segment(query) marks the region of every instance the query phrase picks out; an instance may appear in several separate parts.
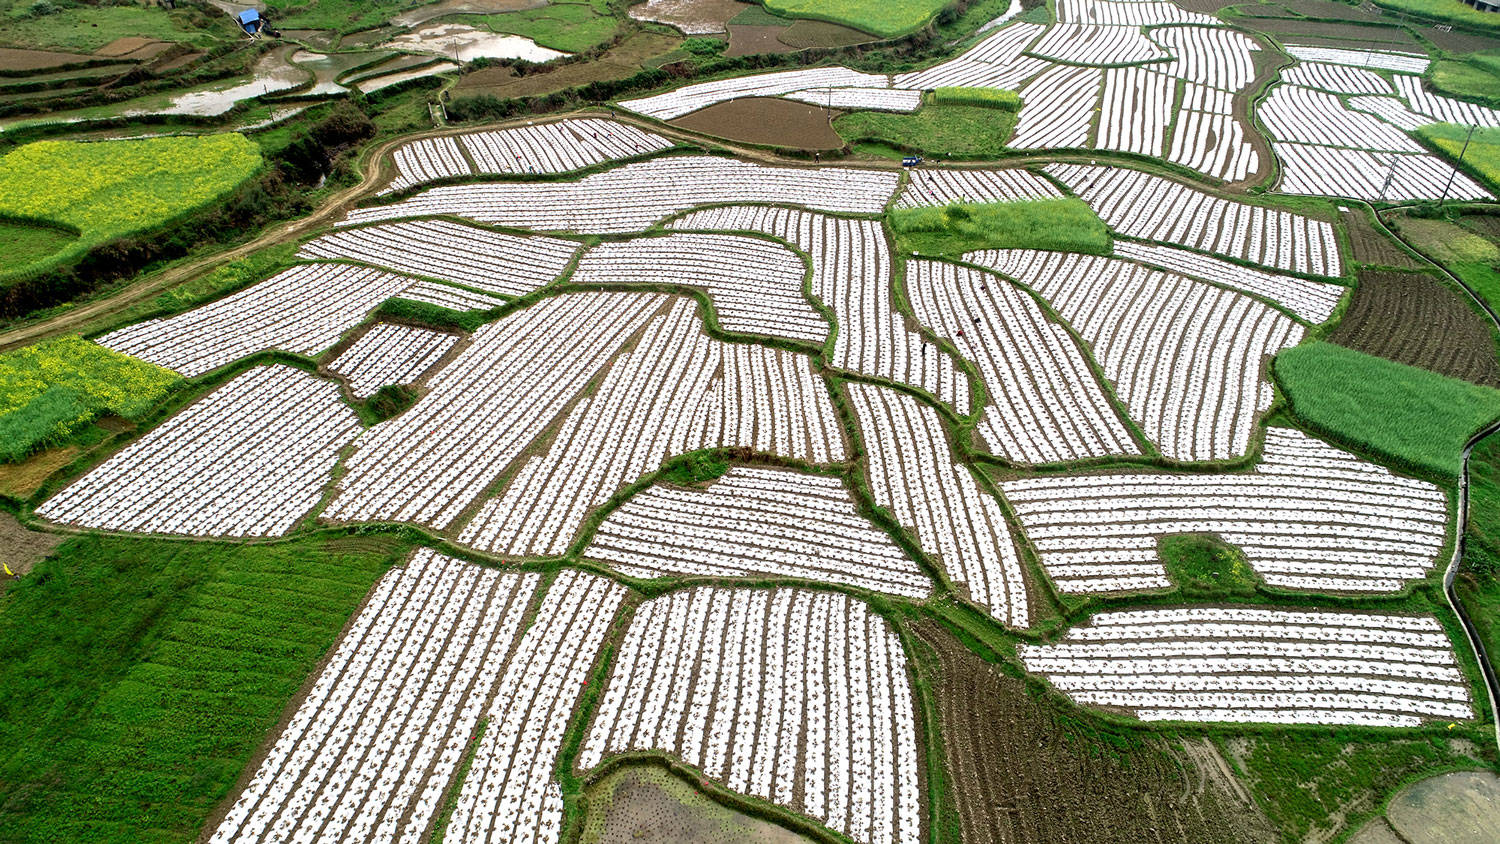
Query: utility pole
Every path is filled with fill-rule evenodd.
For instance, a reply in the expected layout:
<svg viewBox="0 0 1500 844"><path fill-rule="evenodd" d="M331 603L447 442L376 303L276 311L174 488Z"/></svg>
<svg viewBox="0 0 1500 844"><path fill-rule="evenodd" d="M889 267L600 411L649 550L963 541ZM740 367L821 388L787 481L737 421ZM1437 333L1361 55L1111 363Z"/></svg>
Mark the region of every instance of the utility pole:
<svg viewBox="0 0 1500 844"><path fill-rule="evenodd" d="M1458 172L1458 167L1461 165L1468 146L1477 127L1476 124L1470 124L1466 139L1462 147L1456 163L1452 167L1450 174L1440 197L1439 202L1439 207L1445 202L1447 194Z"/></svg>
<svg viewBox="0 0 1500 844"><path fill-rule="evenodd" d="M1386 194L1393 182L1396 174L1396 165L1398 160L1397 156L1392 155L1390 160L1388 173L1385 179L1379 195L1378 202L1384 203Z"/></svg>

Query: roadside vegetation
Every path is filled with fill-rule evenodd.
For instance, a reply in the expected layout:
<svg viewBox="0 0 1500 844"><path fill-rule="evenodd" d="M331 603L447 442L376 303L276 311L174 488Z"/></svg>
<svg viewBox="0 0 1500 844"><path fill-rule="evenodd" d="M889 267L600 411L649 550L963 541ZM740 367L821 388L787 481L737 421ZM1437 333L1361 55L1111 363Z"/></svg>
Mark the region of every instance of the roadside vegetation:
<svg viewBox="0 0 1500 844"><path fill-rule="evenodd" d="M245 765L376 579L405 549L400 543L384 538L306 539L264 546L84 536L67 542L0 598L0 778L7 798L0 802L0 839L9 842L159 842L192 840Z"/></svg>
<svg viewBox="0 0 1500 844"><path fill-rule="evenodd" d="M1275 356L1274 373L1290 404L1293 415L1312 429L1354 447L1392 459L1402 468L1448 479L1456 478L1460 469L1462 448L1470 437L1500 416L1500 391L1324 342L1296 346Z"/></svg>
<svg viewBox="0 0 1500 844"><path fill-rule="evenodd" d="M841 116L833 122L833 129L857 150L898 157L903 153L915 153L935 159L980 160L998 157L1006 150L1006 143L1014 128L1018 112L971 105L949 105L929 104L910 114L874 112L855 112Z"/></svg>
<svg viewBox="0 0 1500 844"><path fill-rule="evenodd" d="M924 256L957 259L967 252L987 249L1022 248L1108 254L1112 243L1107 226L1087 204L1074 198L974 204L955 203L940 207L900 208L891 210L889 217L899 251Z"/></svg>
<svg viewBox="0 0 1500 844"><path fill-rule="evenodd" d="M254 175L264 162L256 144L239 134L217 135L100 142L42 141L23 146L0 158L0 213L14 226L31 219L46 226L65 227L78 234L63 250L23 263L0 244L0 257L11 275L65 262L108 240L164 226L220 198Z"/></svg>
<svg viewBox="0 0 1500 844"><path fill-rule="evenodd" d="M73 336L47 340L0 356L0 463L17 461L46 446L59 444L101 414L110 414L134 420L152 410L182 379L176 373Z"/></svg>

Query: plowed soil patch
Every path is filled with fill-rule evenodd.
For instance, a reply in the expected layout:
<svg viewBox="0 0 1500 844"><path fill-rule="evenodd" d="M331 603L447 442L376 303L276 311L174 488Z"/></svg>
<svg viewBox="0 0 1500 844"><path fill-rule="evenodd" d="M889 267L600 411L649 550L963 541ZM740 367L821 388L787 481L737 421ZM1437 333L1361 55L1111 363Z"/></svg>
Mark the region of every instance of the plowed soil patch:
<svg viewBox="0 0 1500 844"><path fill-rule="evenodd" d="M0 48L0 70L13 71L38 70L98 60L96 56L70 53L10 48Z"/></svg>
<svg viewBox="0 0 1500 844"><path fill-rule="evenodd" d="M748 55L790 53L798 49L780 40L781 34L787 31L788 27L780 26L732 25L727 26L729 34L729 46L725 54L729 57Z"/></svg>
<svg viewBox="0 0 1500 844"><path fill-rule="evenodd" d="M1239 802L1222 780L1222 770L1205 771L1183 750L1146 733L1112 733L1097 729L1043 699L1029 695L1024 681L977 657L935 623L921 622L912 627L919 638L938 653L932 693L936 696L949 780L961 819L965 844L1052 844L1058 842L1192 842L1196 844L1225 844L1276 840L1266 820L1255 809Z"/></svg>
<svg viewBox="0 0 1500 844"><path fill-rule="evenodd" d="M793 101L769 98L743 98L713 105L669 122L682 128L745 143L811 150L837 149L843 146L844 140L832 129L829 111L821 107ZM834 111L832 117L841 113Z"/></svg>
<svg viewBox="0 0 1500 844"><path fill-rule="evenodd" d="M1411 269L1420 268L1421 264L1413 257L1398 247L1392 239L1376 228L1367 214L1357 211L1349 211L1341 215L1349 234L1354 261L1375 266Z"/></svg>
<svg viewBox="0 0 1500 844"><path fill-rule="evenodd" d="M1358 286L1344 317L1328 340L1358 351L1489 386L1500 386L1500 365L1488 325L1457 294L1437 280L1425 274L1362 270L1358 276Z"/></svg>

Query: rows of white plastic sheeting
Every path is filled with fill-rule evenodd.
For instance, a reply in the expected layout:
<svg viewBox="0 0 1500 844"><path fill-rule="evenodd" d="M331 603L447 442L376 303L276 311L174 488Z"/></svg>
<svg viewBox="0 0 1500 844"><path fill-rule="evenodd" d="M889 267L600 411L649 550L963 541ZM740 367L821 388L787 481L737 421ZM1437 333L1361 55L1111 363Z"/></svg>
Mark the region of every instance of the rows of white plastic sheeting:
<svg viewBox="0 0 1500 844"><path fill-rule="evenodd" d="M478 174L549 174L573 171L606 161L646 154L671 148L673 142L659 135L625 124L599 118L574 118L561 121L418 140L399 146L392 156L398 174L381 193L386 194L436 179Z"/></svg>
<svg viewBox="0 0 1500 844"><path fill-rule="evenodd" d="M596 660L628 590L612 580L568 569L557 575L498 682L485 726L443 834L446 841L504 844L555 844L560 840L564 806L556 769L567 731Z"/></svg>
<svg viewBox="0 0 1500 844"><path fill-rule="evenodd" d="M1080 704L1126 709L1142 720L1154 720L1417 727L1425 720L1474 718L1467 684L1442 625L1432 616L1236 607L1197 607L1100 613L1053 644L1016 646L1023 663Z"/></svg>
<svg viewBox="0 0 1500 844"><path fill-rule="evenodd" d="M425 839L503 672L542 577L536 574L506 573L421 550L382 577L256 770L210 838L211 843L324 840L411 842Z"/></svg>
<svg viewBox="0 0 1500 844"><path fill-rule="evenodd" d="M1113 455L1136 454L1140 452L1088 363L1087 355L1064 327L1050 320L1035 300L1003 278L952 264L929 261L908 261L907 287L917 319L956 346L962 355L977 365L990 400L977 430L992 452L1014 462L1034 464L1059 463Z"/></svg>
<svg viewBox="0 0 1500 844"><path fill-rule="evenodd" d="M271 349L312 356L334 344L343 333L359 324L374 307L414 285L412 279L363 267L331 264L310 264L293 267L240 292L173 317L147 320L106 334L97 341L107 347L195 377L249 355Z"/></svg>
<svg viewBox="0 0 1500 844"><path fill-rule="evenodd" d="M1294 430L1270 427L1262 459L1251 473L1211 474L1126 473L1021 479L1002 484L1047 572L1064 592L1103 592L1168 586L1156 546L1161 537L1182 533L1213 533L1239 548L1268 585L1284 588L1342 592L1394 592L1428 574L1444 544L1447 523L1446 494L1432 483L1405 478Z"/></svg>
<svg viewBox="0 0 1500 844"><path fill-rule="evenodd" d="M341 449L360 433L359 418L343 402L337 385L290 367L278 365L252 368L167 420L38 507L37 514L52 521L105 530L234 537L284 535L319 503Z"/></svg>
<svg viewBox="0 0 1500 844"><path fill-rule="evenodd" d="M913 532L923 551L937 561L958 589L1002 623L1021 629L1029 624L1029 597L1017 550L997 499L981 487L967 466L954 460L938 411L911 396L885 387L849 382L848 388L867 452L868 472L875 503L892 511L900 525Z"/></svg>
<svg viewBox="0 0 1500 844"><path fill-rule="evenodd" d="M970 411L969 381L954 359L911 328L897 306L895 296L894 263L884 230L878 221L850 219L782 208L743 206L703 210L673 221L671 228L759 231L789 241L812 257L812 293L833 311L838 329L829 362L834 367L917 386L964 414Z"/></svg>
<svg viewBox="0 0 1500 844"><path fill-rule="evenodd" d="M578 760L581 771L596 767L609 755L639 750L667 752L735 791L763 799L815 819L854 841L872 844L914 844L922 839L923 818L919 793L920 765L913 693L901 641L888 624L863 603L840 593L704 587L672 593L642 604L625 635Z"/></svg>
<svg viewBox="0 0 1500 844"><path fill-rule="evenodd" d="M757 238L719 234L684 233L600 244L586 253L570 280L577 284L680 284L704 289L713 305L721 327L729 331L806 341L822 345L830 331L830 324L802 293L806 268L800 256L781 244Z"/></svg>
<svg viewBox="0 0 1500 844"><path fill-rule="evenodd" d="M632 496L601 524L583 556L606 563L628 575L647 578L677 575L712 577L792 577L824 583L838 583L882 593L920 599L931 593L931 582L918 566L884 533L858 512L849 491L838 478L771 468L736 466L703 490L658 485Z"/></svg>
<svg viewBox="0 0 1500 844"><path fill-rule="evenodd" d="M839 462L845 459L843 436L825 384L813 373L808 356L757 345L723 343L705 336L692 299L678 298L668 313L649 322L636 348L615 360L596 390L568 413L547 451L526 461L501 495L485 504L459 537L466 544L504 554L559 555L564 553L590 513L629 483L658 468L665 458L705 448L742 448L813 463Z"/></svg>
<svg viewBox="0 0 1500 844"><path fill-rule="evenodd" d="M898 172L841 168L777 167L711 156L678 156L631 163L571 182L495 183L431 188L401 202L351 210L343 224L412 217L450 214L486 223L542 230L588 233L622 233L642 231L661 218L698 206L740 202L794 204L820 210L868 214L880 213L897 188Z"/></svg>
<svg viewBox="0 0 1500 844"><path fill-rule="evenodd" d="M555 238L507 234L443 220L414 220L341 230L322 236L302 246L298 257L333 260L344 259L383 267L402 273L426 276L506 296L521 296L551 282L564 271L579 247L575 242Z"/></svg>
<svg viewBox="0 0 1500 844"><path fill-rule="evenodd" d="M1091 347L1103 373L1114 385L1117 394L1148 439L1168 458L1185 461L1233 459L1248 453L1257 416L1268 409L1275 395L1263 365L1266 358L1301 341L1303 327L1281 312L1247 296L1172 273L1159 272L1114 259L1068 253L1021 250L996 250L965 255L965 259L1016 278L1039 292Z"/></svg>
<svg viewBox="0 0 1500 844"><path fill-rule="evenodd" d="M459 340L457 335L393 323L378 323L371 328L328 364L329 371L347 378L352 394L357 398L369 398L382 386L413 383L442 358Z"/></svg>
<svg viewBox="0 0 1500 844"><path fill-rule="evenodd" d="M579 293L550 298L478 329L469 346L430 380L426 396L408 411L369 430L345 462L346 470L323 518L346 521L411 521L445 529L498 479L507 468L669 298L652 293Z"/></svg>
<svg viewBox="0 0 1500 844"><path fill-rule="evenodd" d="M1028 170L1016 168L998 169L953 169L921 168L911 171L909 179L897 200L896 207L903 208L946 205L954 202L969 203L987 203L1059 198L1063 196L1062 192L1049 181Z"/></svg>

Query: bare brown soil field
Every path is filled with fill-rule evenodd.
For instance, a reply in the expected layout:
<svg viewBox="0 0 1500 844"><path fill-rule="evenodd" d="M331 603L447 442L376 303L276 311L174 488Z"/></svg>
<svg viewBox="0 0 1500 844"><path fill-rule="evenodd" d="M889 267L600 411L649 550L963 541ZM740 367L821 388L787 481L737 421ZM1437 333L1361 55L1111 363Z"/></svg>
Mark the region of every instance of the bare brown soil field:
<svg viewBox="0 0 1500 844"><path fill-rule="evenodd" d="M1245 23L1255 29L1295 39L1299 42L1324 39L1397 45L1422 52L1421 44L1408 31L1394 27L1353 23L1322 22L1296 19L1260 18Z"/></svg>
<svg viewBox="0 0 1500 844"><path fill-rule="evenodd" d="M1244 138L1257 152L1257 168L1240 181L1232 183L1231 187L1251 186L1260 183L1268 176L1275 158L1265 132L1248 132ZM1259 90L1274 78L1283 62L1281 54L1270 49L1262 49L1252 53L1252 67L1256 70L1256 75L1250 86L1252 90ZM1232 111L1235 119L1245 126L1255 125L1251 118L1249 97L1239 96L1232 99Z"/></svg>
<svg viewBox="0 0 1500 844"><path fill-rule="evenodd" d="M662 767L655 765L633 765L612 772L588 788L589 816L580 839L583 844L759 844L806 844L809 839L769 822L748 816L717 803Z"/></svg>
<svg viewBox="0 0 1500 844"><path fill-rule="evenodd" d="M35 564L48 556L55 547L63 542L65 537L61 535L30 530L23 526L10 513L0 512L0 563L4 563L16 575L23 575L29 572ZM0 584L11 579L0 570Z"/></svg>
<svg viewBox="0 0 1500 844"><path fill-rule="evenodd" d="M39 489L48 477L74 460L81 451L76 445L46 450L33 455L18 463L0 464L0 494L20 499L28 498Z"/></svg>
<svg viewBox="0 0 1500 844"><path fill-rule="evenodd" d="M152 66L151 70L156 73L169 73L178 70L202 59L206 54L202 52L190 52Z"/></svg>
<svg viewBox="0 0 1500 844"><path fill-rule="evenodd" d="M866 43L877 40L876 36L854 28L828 22L806 19L802 19L795 22L778 36L783 43L798 49L819 48L835 48Z"/></svg>
<svg viewBox="0 0 1500 844"><path fill-rule="evenodd" d="M1271 4L1259 4L1255 5L1240 5L1235 11L1245 17L1258 19L1263 18L1302 18L1298 14L1283 6Z"/></svg>
<svg viewBox="0 0 1500 844"><path fill-rule="evenodd" d="M1252 806L1239 802L1241 793L1218 764L1207 771L1198 760L1203 751L1192 754L1146 733L1112 735L1093 730L1044 700L1029 694L1024 681L977 657L934 622L922 621L912 626L919 639L937 652L937 675L931 692L936 695L950 784L961 820L965 844L1052 844L1056 842L1177 842L1240 844L1276 839L1266 820Z"/></svg>
<svg viewBox="0 0 1500 844"><path fill-rule="evenodd" d="M0 70L11 71L22 71L39 70L98 60L96 55L81 54L11 48L0 48Z"/></svg>
<svg viewBox="0 0 1500 844"><path fill-rule="evenodd" d="M780 26L729 25L729 46L724 55L731 57L747 55L788 53L796 52L797 48L783 42L779 36L789 28Z"/></svg>
<svg viewBox="0 0 1500 844"><path fill-rule="evenodd" d="M811 150L839 149L845 142L833 129L829 112L820 106L771 98L743 98L713 105L668 122L681 128L745 143ZM831 115L836 118L841 113L836 110Z"/></svg>
<svg viewBox="0 0 1500 844"><path fill-rule="evenodd" d="M1442 50L1453 52L1473 52L1494 49L1497 43L1493 36L1482 36L1459 31L1443 32L1430 28L1423 30L1423 37L1431 41Z"/></svg>
<svg viewBox="0 0 1500 844"><path fill-rule="evenodd" d="M1282 0L1281 4L1289 9L1309 17L1336 20L1341 20L1379 22L1383 21L1388 22L1379 11L1373 11L1365 7L1336 2L1336 0Z"/></svg>
<svg viewBox="0 0 1500 844"><path fill-rule="evenodd" d="M1489 772L1466 771L1442 775L1416 783L1391 800L1387 810L1388 822L1403 840L1415 844L1463 844L1487 840L1500 828L1500 778Z"/></svg>
<svg viewBox="0 0 1500 844"><path fill-rule="evenodd" d="M1213 14L1226 7L1239 4L1242 0L1177 0L1176 5L1188 10L1208 14Z"/></svg>
<svg viewBox="0 0 1500 844"><path fill-rule="evenodd" d="M1348 348L1480 384L1500 387L1500 364L1487 322L1467 306L1458 294L1427 274L1361 270L1358 275L1358 286L1344 317L1328 340Z"/></svg>
<svg viewBox="0 0 1500 844"><path fill-rule="evenodd" d="M115 40L97 50L95 55L115 58L128 56L132 58L149 58L171 46L171 42L166 42L135 36L127 36ZM144 55L142 51L154 50L149 56Z"/></svg>
<svg viewBox="0 0 1500 844"><path fill-rule="evenodd" d="M1383 267L1417 269L1422 266L1418 260L1401 249L1395 242L1376 227L1367 214L1361 211L1351 210L1341 215L1349 235L1354 260L1361 263Z"/></svg>
<svg viewBox="0 0 1500 844"><path fill-rule="evenodd" d="M629 16L637 20L659 23L676 28L688 35L725 33L727 22L751 6L740 0L650 0L630 7Z"/></svg>
<svg viewBox="0 0 1500 844"><path fill-rule="evenodd" d="M540 95L594 82L625 78L639 71L646 60L671 51L682 42L680 38L655 33L639 32L628 37L595 61L562 65L554 69L518 76L509 67L494 67L465 74L454 89L454 96L489 94L503 98Z"/></svg>

